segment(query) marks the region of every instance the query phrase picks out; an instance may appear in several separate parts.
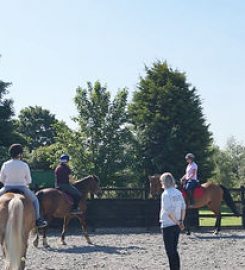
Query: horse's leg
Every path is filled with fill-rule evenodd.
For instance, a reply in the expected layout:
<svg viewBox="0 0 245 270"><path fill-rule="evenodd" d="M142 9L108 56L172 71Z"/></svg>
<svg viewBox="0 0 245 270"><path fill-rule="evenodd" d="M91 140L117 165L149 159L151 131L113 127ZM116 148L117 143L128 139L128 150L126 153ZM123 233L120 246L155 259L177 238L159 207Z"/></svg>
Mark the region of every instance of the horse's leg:
<svg viewBox="0 0 245 270"><path fill-rule="evenodd" d="M43 229L43 245L45 248L49 248L51 246L48 244L47 237L47 227L46 227L44 228Z"/></svg>
<svg viewBox="0 0 245 270"><path fill-rule="evenodd" d="M79 215L78 218L80 222L84 236L86 239L87 243L91 245L93 244L91 240L90 239L88 232L88 228L87 225L85 221L85 216L83 215Z"/></svg>
<svg viewBox="0 0 245 270"><path fill-rule="evenodd" d="M191 234L190 227L190 218L189 209L186 210L186 215L185 219L184 224L186 228L186 234L189 235Z"/></svg>
<svg viewBox="0 0 245 270"><path fill-rule="evenodd" d="M66 215L64 218L63 227L61 238L61 241L62 245L67 245L65 241L65 234L67 230L68 225L71 219L71 216L70 215Z"/></svg>
<svg viewBox="0 0 245 270"><path fill-rule="evenodd" d="M221 214L220 205L217 204L219 203L210 203L208 206L209 209L213 212L214 212L214 213L216 217L214 232L214 234L218 234L220 232L221 226L221 218L222 218Z"/></svg>
<svg viewBox="0 0 245 270"><path fill-rule="evenodd" d="M221 226L221 219L222 217L220 212L216 214L216 218L215 227L214 234L218 234L220 232Z"/></svg>
<svg viewBox="0 0 245 270"><path fill-rule="evenodd" d="M39 231L37 227L36 226L33 230L33 233L37 235L36 236L33 242L33 245L36 247L38 247L39 241Z"/></svg>

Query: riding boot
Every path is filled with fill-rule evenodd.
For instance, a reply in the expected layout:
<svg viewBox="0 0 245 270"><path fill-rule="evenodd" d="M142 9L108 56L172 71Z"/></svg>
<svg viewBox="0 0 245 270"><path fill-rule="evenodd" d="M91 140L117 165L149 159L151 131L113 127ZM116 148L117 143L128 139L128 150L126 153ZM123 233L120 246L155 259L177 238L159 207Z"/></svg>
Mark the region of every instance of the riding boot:
<svg viewBox="0 0 245 270"><path fill-rule="evenodd" d="M81 212L80 208L79 207L79 201L78 200L74 198L74 203L71 210L71 214L80 214Z"/></svg>
<svg viewBox="0 0 245 270"><path fill-rule="evenodd" d="M189 207L193 207L194 205L193 190L190 190L186 193L188 193L189 205L190 203Z"/></svg>

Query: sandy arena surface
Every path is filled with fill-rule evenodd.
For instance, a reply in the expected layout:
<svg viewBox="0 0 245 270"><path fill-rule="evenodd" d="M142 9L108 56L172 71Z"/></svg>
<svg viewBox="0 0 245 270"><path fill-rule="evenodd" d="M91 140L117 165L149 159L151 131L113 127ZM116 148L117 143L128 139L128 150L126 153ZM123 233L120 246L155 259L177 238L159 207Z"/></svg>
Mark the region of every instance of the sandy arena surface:
<svg viewBox="0 0 245 270"><path fill-rule="evenodd" d="M84 239L78 233L73 235L68 235L67 240L68 245L64 246L60 245L57 232L53 232L49 240L50 248L45 250L43 247L35 248L31 243L28 252L27 265L26 270L65 270L94 269L117 270L143 269L152 270L168 269L167 259L162 247L162 238L160 233L147 233L140 229L136 230L112 229L114 230L102 230L90 234L92 240L95 245L87 245ZM210 270L219 269L236 270L245 269L245 231L239 230L227 230L222 232L220 236L214 236L206 230L194 232L191 236L181 235L179 247L183 270L199 270L206 269ZM1 269L3 269L3 262L1 257Z"/></svg>

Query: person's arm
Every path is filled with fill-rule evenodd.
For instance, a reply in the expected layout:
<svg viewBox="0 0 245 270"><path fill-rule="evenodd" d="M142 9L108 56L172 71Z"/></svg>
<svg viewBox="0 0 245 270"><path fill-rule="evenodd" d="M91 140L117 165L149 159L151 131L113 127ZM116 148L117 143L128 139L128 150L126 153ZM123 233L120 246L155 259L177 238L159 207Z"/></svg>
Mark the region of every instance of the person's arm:
<svg viewBox="0 0 245 270"><path fill-rule="evenodd" d="M25 175L26 184L28 185L32 183L32 179L30 169L30 168L26 163L26 177Z"/></svg>
<svg viewBox="0 0 245 270"><path fill-rule="evenodd" d="M186 204L184 199L181 193L182 206L181 207L181 220L178 222L180 223L179 226L181 230L184 230L184 222L186 214Z"/></svg>
<svg viewBox="0 0 245 270"><path fill-rule="evenodd" d="M74 183L78 180L71 174L69 176L69 182L73 184Z"/></svg>
<svg viewBox="0 0 245 270"><path fill-rule="evenodd" d="M4 185L6 179L5 170L5 164L3 164L0 172L0 183L1 181Z"/></svg>
<svg viewBox="0 0 245 270"><path fill-rule="evenodd" d="M188 180L190 180L194 178L196 174L197 170L198 169L193 169L190 175Z"/></svg>

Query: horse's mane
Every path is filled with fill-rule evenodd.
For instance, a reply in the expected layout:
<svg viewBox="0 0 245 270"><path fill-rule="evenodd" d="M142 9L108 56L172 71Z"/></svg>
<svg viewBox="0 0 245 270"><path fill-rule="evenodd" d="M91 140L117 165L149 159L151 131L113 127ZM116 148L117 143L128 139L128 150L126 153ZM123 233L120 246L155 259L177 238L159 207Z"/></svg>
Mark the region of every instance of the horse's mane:
<svg viewBox="0 0 245 270"><path fill-rule="evenodd" d="M89 175L87 176L82 178L74 182L74 185L79 185L84 184L92 178L98 183L100 183L99 177L95 175Z"/></svg>

